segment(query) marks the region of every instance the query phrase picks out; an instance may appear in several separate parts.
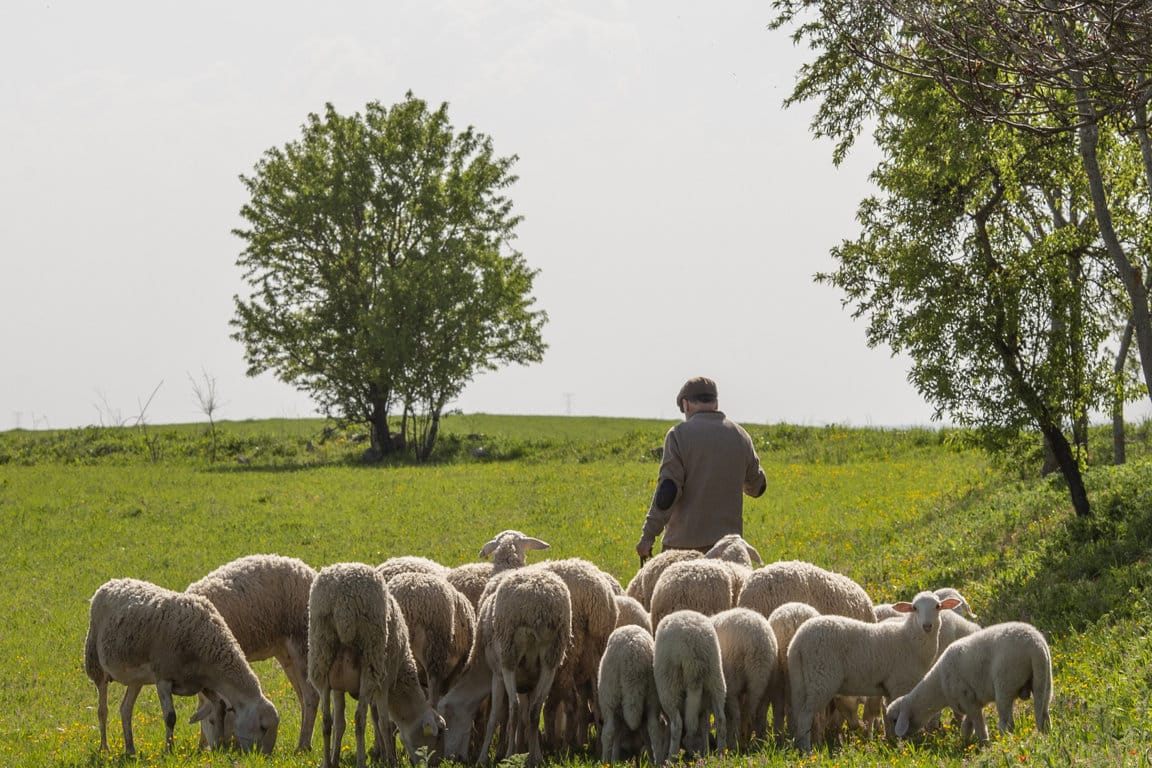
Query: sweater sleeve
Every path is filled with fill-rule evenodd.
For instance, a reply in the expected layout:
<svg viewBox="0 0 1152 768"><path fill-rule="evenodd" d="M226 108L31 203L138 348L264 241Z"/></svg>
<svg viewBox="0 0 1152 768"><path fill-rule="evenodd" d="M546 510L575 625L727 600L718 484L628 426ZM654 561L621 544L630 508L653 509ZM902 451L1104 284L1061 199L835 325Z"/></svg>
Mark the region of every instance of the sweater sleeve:
<svg viewBox="0 0 1152 768"><path fill-rule="evenodd" d="M682 493L684 472L677 437L674 430L669 430L665 438L661 468L657 481L657 489L666 480L671 480L677 487L677 500ZM664 510L655 503L655 493L643 525L642 541L653 542L666 526L676 505L675 500Z"/></svg>

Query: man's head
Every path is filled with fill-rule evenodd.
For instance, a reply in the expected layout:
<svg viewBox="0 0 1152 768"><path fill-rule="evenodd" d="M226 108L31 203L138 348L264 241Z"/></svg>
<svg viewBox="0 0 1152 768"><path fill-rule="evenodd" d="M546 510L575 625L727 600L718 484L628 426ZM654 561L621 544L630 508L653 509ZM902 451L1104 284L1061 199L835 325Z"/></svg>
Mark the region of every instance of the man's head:
<svg viewBox="0 0 1152 768"><path fill-rule="evenodd" d="M717 387L714 381L705 377L694 377L686 382L681 388L677 395L676 402L678 409L684 414L687 409L687 402L692 404L708 406L715 409L717 402Z"/></svg>

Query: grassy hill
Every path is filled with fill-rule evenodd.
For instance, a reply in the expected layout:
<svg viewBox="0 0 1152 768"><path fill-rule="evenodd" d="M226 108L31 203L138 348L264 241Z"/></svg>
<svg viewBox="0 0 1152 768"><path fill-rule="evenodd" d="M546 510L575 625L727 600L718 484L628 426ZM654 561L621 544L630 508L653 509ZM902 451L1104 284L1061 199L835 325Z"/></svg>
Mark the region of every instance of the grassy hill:
<svg viewBox="0 0 1152 768"><path fill-rule="evenodd" d="M0 603L0 765L98 766L95 691L81 670L88 597L107 579L132 575L178 590L237 555L268 551L299 557L318 567L345 559L376 563L395 554L419 554L453 565L475 559L480 545L500 529L516 528L551 542L550 557L588 557L626 583L637 566L633 548L654 486L660 442L670 422L617 419L457 415L447 418L440 450L426 466L397 460L385 466L362 465L363 434L326 428L323 421L224 422L211 434L205 425L0 433L0 522L6 543L0 558L8 583ZM1152 463L1142 456L1119 468L1091 466L1086 474L1096 517L1076 521L1059 480L1023 479L1019 469L994 465L956 432L750 425L770 482L766 496L746 503L746 535L768 560L800 558L848 574L880 602L902 599L921 589L949 585L961 588L983 622L1030 620L1049 636L1056 674L1052 734L1035 734L1029 706L1019 704L1017 733L983 749L963 749L953 726L916 743L857 742L801 761L823 765L1150 765L1152 674L1149 588L1152 578ZM211 765L314 766L320 757L289 752L300 717L288 684L275 664L260 662L256 668L283 717L278 750L271 758L196 753L191 699L178 700L177 752L162 754L163 728L155 695L147 689L136 705L135 730L141 765ZM768 751L707 761L754 766L797 765L797 753ZM114 756L121 745L114 702L110 725Z"/></svg>

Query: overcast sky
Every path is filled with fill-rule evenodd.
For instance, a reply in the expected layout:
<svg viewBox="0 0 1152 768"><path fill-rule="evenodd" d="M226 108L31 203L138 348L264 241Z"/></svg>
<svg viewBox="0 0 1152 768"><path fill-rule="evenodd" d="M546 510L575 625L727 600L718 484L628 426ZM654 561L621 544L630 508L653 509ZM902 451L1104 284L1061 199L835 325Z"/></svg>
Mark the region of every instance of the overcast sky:
<svg viewBox="0 0 1152 768"><path fill-rule="evenodd" d="M149 424L204 420L188 377L214 376L225 419L310 416L316 412L308 398L269 375L248 379L241 345L229 338L234 295L246 289L235 261L242 244L231 234L247 197L239 181L267 149L297 139L306 116L331 102L343 113L362 111L368 101L396 103L410 90L433 106L446 101L454 126L472 125L493 138L498 154L519 156L511 196L523 220L516 245L538 274L533 295L549 315L544 362L480 376L451 406L467 412L678 418L673 397L685 378L703 374L717 379L723 410L745 422L883 426L930 424L931 410L905 380L909 362L865 345L863 323L851 319L835 289L813 283L813 273L831 268L830 248L856 233L854 215L878 156L865 141L839 169L831 164L832 146L808 134L809 109L781 107L807 54L768 26L768 2L418 1L267 1L182 3L6 0L0 7L0 149L0 428L62 428L134 419L155 390L145 414Z"/></svg>

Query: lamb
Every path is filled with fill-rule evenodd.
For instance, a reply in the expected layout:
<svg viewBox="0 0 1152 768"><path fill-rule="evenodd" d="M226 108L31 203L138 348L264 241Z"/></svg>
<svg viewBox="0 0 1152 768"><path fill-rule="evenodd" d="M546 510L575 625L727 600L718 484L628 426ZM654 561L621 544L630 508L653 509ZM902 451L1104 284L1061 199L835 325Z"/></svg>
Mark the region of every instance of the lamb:
<svg viewBox="0 0 1152 768"><path fill-rule="evenodd" d="M301 560L273 554L243 556L214 570L185 589L186 593L202 595L216 607L232 631L249 663L275 657L291 684L301 707L301 726L297 746L298 751L310 751L320 695L307 679L308 596L316 571ZM207 743L214 745L229 739L223 728L224 713L218 710L200 723Z"/></svg>
<svg viewBox="0 0 1152 768"><path fill-rule="evenodd" d="M649 614L638 600L625 594L614 596L617 607L617 619L616 626L634 625L642 627L651 635L653 631L651 620Z"/></svg>
<svg viewBox="0 0 1152 768"><path fill-rule="evenodd" d="M394 576L405 573L423 573L442 577L446 577L451 569L431 559L419 556L405 555L388 558L377 566L377 570L383 575L386 581L390 581Z"/></svg>
<svg viewBox="0 0 1152 768"><path fill-rule="evenodd" d="M528 765L537 766L543 761L538 724L543 704L572 639L572 606L568 588L559 576L537 566L509 570L493 579L480 607L475 637L464 674L438 704L448 723L445 751L448 758L466 762L473 718L486 697L491 694L490 712L479 762L488 764L496 725L502 713L506 714L509 732L518 730L527 743ZM505 733L506 755L514 754L517 746L516 733ZM527 700L523 706L518 702L518 691L528 691Z"/></svg>
<svg viewBox="0 0 1152 768"><path fill-rule="evenodd" d="M776 637L768 620L751 609L737 607L720 612L711 618L717 634L726 689L725 714L728 729L727 742L730 747L738 746L741 751L747 751L754 735L764 738L770 690L780 686Z"/></svg>
<svg viewBox="0 0 1152 768"><path fill-rule="evenodd" d="M487 583L493 572L493 564L489 562L470 562L451 568L446 578L449 582L469 600L474 610L478 609L480 599Z"/></svg>
<svg viewBox="0 0 1152 768"><path fill-rule="evenodd" d="M656 764L664 763L668 737L661 718L660 704L655 682L654 665L655 644L651 632L637 625L626 625L615 630L610 636L598 669L598 701L603 723L601 734L601 762L611 764L620 761L624 756L625 739L631 735L650 752Z"/></svg>
<svg viewBox="0 0 1152 768"><path fill-rule="evenodd" d="M418 666L424 671L430 705L434 706L462 669L471 647L475 631L475 612L470 602L443 577L415 571L396 574L388 583L389 591L399 605L408 629L410 647Z"/></svg>
<svg viewBox="0 0 1152 768"><path fill-rule="evenodd" d="M101 751L107 752L107 693L110 680L127 686L120 710L126 757L136 753L132 729L132 715L136 699L143 685L155 685L164 716L167 748L173 750L176 715L172 695L191 696L206 690L212 699L223 698L234 710L237 742L242 750L257 748L268 754L274 748L279 722L277 710L264 695L258 679L245 659L242 649L218 610L203 596L172 591L142 580L113 579L100 586L91 599L89 626L85 643L85 672L97 687ZM209 707L200 707L191 720L197 722L209 714Z"/></svg>
<svg viewBox="0 0 1152 768"><path fill-rule="evenodd" d="M309 643L308 676L321 695L323 747L322 768L338 765L344 726L344 691L359 699L354 718L358 768L366 765L365 732L368 707L372 707L378 743L387 762L395 762L389 717L397 724L402 743L410 759L415 759L420 747L431 747L445 724L429 705L419 682L417 668L410 649L407 629L399 605L389 592L383 576L373 567L359 563L339 563L322 568L314 580L309 599Z"/></svg>
<svg viewBox="0 0 1152 768"><path fill-rule="evenodd" d="M480 557L492 559L493 575L510 569L523 567L526 563L526 554L528 550L539 550L548 549L549 545L543 541L514 530L505 530L498 534L483 546L480 552Z"/></svg>
<svg viewBox="0 0 1152 768"><path fill-rule="evenodd" d="M863 588L850 578L803 561L781 561L768 564L753 571L744 586L737 600L737 606L752 608L768 618L775 609L787 602L801 602L810 605L822 614L847 616L868 622L875 622L872 601Z"/></svg>
<svg viewBox="0 0 1152 768"><path fill-rule="evenodd" d="M949 587L934 589L934 594L941 600L951 597L958 598L962 603L951 610L961 617L975 618L966 599L956 589ZM891 618L902 618L901 614L894 610L891 603L875 604L874 613L877 621L885 620Z"/></svg>
<svg viewBox="0 0 1152 768"><path fill-rule="evenodd" d="M910 602L895 603L894 609L908 615L904 621L869 622L842 616L819 615L804 622L793 637L788 652L788 669L792 692L792 708L796 747L804 752L811 748L813 714L826 707L835 695L896 697L910 691L932 665L937 652L940 626L940 612L960 604L955 597L940 602L932 592L921 592Z"/></svg>
<svg viewBox="0 0 1152 768"><path fill-rule="evenodd" d="M626 594L635 598L644 606L645 610L651 610L651 599L652 591L665 569L674 562L700 558L704 556L695 550L670 550L666 549L643 564L630 581L625 590Z"/></svg>
<svg viewBox="0 0 1152 768"><path fill-rule="evenodd" d="M983 714L983 706L994 701L997 705L999 730L1004 733L1014 730L1013 705L1015 699L1033 696L1034 715L1038 731L1047 732L1050 726L1049 712L1053 685L1050 650L1042 634L1032 625L1021 622L1009 622L988 627L956 641L946 649L925 676L910 692L893 700L887 708L886 718L891 733L903 738L921 727L947 706L964 715L962 734L966 744L974 733L982 744L990 738Z"/></svg>
<svg viewBox="0 0 1152 768"><path fill-rule="evenodd" d="M728 534L720 538L704 556L708 558L718 559L739 564L749 568L753 568L753 563L762 565L763 561L757 550L739 534Z"/></svg>
<svg viewBox="0 0 1152 768"><path fill-rule="evenodd" d="M803 622L820 614L816 609L806 603L796 602L787 602L773 610L768 619L776 640L778 684L769 688L769 700L773 713L773 728L778 745L782 742L789 703L791 686L788 679L787 658L788 648L794 635ZM813 729L815 733L823 733L825 723L821 722Z"/></svg>
<svg viewBox="0 0 1152 768"><path fill-rule="evenodd" d="M581 749L587 740L589 726L597 699L596 688L600 661L610 635L616 627L617 609L613 593L603 571L589 561L577 557L558 560L545 560L534 566L555 572L566 583L571 599L571 623L572 643L558 671L545 707L546 733L553 748Z"/></svg>
<svg viewBox="0 0 1152 768"><path fill-rule="evenodd" d="M666 568L657 582L651 597L651 620L654 626L658 626L662 618L677 610L690 609L708 616L733 607L733 574L727 565L717 560L701 558L683 562L673 563Z"/></svg>
<svg viewBox="0 0 1152 768"><path fill-rule="evenodd" d="M727 749L727 727L725 711L726 687L722 669L718 636L709 618L691 609L672 612L658 624L655 633L654 672L661 707L669 722L669 749L667 755L670 760L679 754L682 740L689 751L702 753L707 749L710 714L715 720L718 752Z"/></svg>

